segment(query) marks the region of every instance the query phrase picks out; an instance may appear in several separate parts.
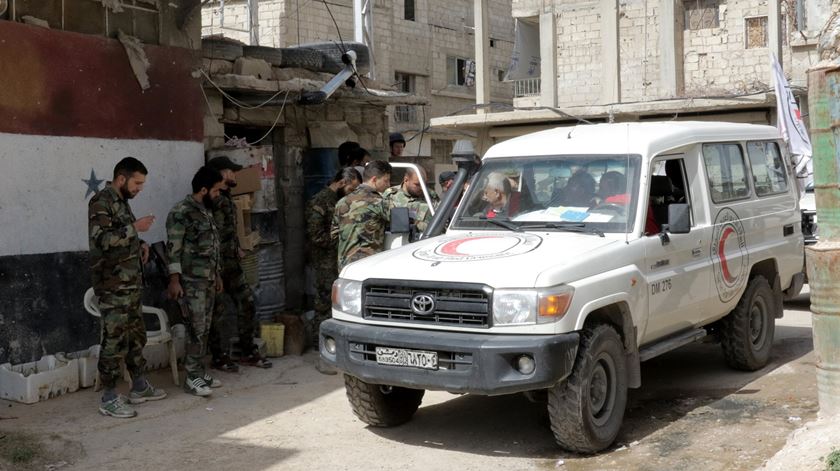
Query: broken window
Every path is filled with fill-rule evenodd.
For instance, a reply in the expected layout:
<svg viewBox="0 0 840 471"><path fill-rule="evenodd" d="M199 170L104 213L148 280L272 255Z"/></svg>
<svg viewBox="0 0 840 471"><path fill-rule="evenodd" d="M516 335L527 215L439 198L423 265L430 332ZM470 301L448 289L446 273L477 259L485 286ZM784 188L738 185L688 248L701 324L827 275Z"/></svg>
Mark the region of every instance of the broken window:
<svg viewBox="0 0 840 471"><path fill-rule="evenodd" d="M415 21L415 4L414 0L404 0L404 19L410 21Z"/></svg>
<svg viewBox="0 0 840 471"><path fill-rule="evenodd" d="M468 59L458 57L448 56L447 59L447 81L448 85L452 85L463 86L467 85L467 72L466 68Z"/></svg>
<svg viewBox="0 0 840 471"><path fill-rule="evenodd" d="M684 28L690 30L696 30L719 27L719 15L718 0L684 0Z"/></svg>
<svg viewBox="0 0 840 471"><path fill-rule="evenodd" d="M761 16L757 17L745 18L746 40L746 49L757 48L762 48L767 47L768 41L768 33L767 28L768 24L768 20L767 16Z"/></svg>

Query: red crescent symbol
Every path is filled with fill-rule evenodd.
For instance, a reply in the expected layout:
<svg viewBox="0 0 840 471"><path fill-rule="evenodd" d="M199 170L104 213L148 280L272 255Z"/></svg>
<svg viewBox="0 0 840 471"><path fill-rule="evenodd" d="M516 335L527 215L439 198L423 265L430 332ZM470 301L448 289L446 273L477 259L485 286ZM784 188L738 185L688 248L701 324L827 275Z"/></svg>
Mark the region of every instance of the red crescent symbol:
<svg viewBox="0 0 840 471"><path fill-rule="evenodd" d="M496 238L494 237L472 237L474 238L469 238L452 241L442 246L440 250L442 254L446 255L457 256L463 256L468 254L459 253L458 248L464 243L476 240L485 239Z"/></svg>
<svg viewBox="0 0 840 471"><path fill-rule="evenodd" d="M730 284L734 283L737 280L731 274L728 267L728 262L725 257L725 243L728 237L735 232L733 228L728 226L723 231L720 239L718 245L718 253L721 264L722 273L725 280Z"/></svg>

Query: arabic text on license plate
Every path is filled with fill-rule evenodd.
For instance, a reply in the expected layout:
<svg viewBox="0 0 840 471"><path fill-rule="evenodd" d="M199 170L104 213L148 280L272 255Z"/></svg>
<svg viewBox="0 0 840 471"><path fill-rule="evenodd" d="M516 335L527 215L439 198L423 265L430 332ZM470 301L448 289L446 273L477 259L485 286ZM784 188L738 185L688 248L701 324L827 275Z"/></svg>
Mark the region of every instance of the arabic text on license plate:
<svg viewBox="0 0 840 471"><path fill-rule="evenodd" d="M380 364L399 366L406 366L427 369L437 369L437 352L421 351L393 348L381 347L376 347L376 361Z"/></svg>

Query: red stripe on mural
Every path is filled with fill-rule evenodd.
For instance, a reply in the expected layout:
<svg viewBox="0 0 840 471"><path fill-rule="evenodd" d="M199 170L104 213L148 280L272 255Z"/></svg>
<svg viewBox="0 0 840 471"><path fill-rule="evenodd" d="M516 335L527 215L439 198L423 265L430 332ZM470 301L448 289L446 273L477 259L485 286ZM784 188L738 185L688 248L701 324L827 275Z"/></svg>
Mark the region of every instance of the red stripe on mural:
<svg viewBox="0 0 840 471"><path fill-rule="evenodd" d="M121 43L105 37L52 30L0 20L0 132L19 134L134 139L201 141L203 137L203 104L199 81L191 76L191 71L200 65L198 52L176 47L144 46L150 65L148 73L152 88L142 91L130 67L127 55Z"/></svg>

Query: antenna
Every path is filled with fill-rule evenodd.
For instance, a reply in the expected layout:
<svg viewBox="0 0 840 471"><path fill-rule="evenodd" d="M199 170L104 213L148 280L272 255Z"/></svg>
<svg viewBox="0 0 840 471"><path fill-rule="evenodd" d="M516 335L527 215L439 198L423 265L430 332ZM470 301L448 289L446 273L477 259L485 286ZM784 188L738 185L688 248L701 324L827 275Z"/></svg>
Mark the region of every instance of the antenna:
<svg viewBox="0 0 840 471"><path fill-rule="evenodd" d="M630 123L625 123L626 134L626 138L625 142L626 146L626 156L625 179L626 179L625 188L627 189L631 188L630 173L630 158L629 149L630 127ZM625 244L629 244L629 227L630 223L629 204L629 200L627 210L625 213Z"/></svg>

